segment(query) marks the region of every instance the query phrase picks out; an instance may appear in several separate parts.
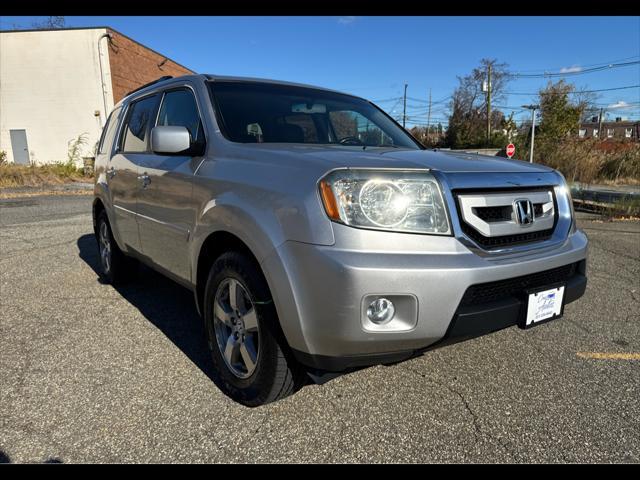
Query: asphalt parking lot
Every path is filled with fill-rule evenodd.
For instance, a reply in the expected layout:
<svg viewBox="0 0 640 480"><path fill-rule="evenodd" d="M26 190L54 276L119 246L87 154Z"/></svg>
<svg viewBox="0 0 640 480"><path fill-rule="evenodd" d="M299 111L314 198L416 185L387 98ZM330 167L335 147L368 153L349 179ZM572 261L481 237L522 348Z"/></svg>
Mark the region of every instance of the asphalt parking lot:
<svg viewBox="0 0 640 480"><path fill-rule="evenodd" d="M311 385L281 402L250 410L223 396L210 379L210 363L191 293L144 267L135 282L118 290L97 281L98 256L92 233L89 196L62 196L0 200L0 462L609 462L640 462L640 361L634 359L640 351L640 222L626 221L603 223L581 214L579 223L591 239L587 294L579 301L566 307L564 318L527 331L512 328L481 338L437 350L399 365L368 368L321 385Z"/></svg>

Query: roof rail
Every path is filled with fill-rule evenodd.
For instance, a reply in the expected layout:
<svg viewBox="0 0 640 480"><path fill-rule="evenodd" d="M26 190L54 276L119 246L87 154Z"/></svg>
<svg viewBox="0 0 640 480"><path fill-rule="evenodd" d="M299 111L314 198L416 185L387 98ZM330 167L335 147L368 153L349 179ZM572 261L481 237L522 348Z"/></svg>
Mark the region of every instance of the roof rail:
<svg viewBox="0 0 640 480"><path fill-rule="evenodd" d="M133 90L129 91L126 95L127 96L131 95L131 94L143 89L154 84L173 78L173 76L169 75L165 76L163 76L155 80L145 84Z"/></svg>

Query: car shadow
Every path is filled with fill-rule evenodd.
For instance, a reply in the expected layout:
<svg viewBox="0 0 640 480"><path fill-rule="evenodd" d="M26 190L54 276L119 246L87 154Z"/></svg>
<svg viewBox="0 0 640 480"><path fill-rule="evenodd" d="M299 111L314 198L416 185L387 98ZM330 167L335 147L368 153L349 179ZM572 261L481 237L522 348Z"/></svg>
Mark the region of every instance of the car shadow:
<svg viewBox="0 0 640 480"><path fill-rule="evenodd" d="M122 297L138 309L148 321L160 330L170 340L205 374L214 382L212 362L206 342L204 325L196 310L193 293L187 289L149 268L141 264L135 270L135 277L124 285L114 287ZM94 235L89 234L78 237L77 244L80 258L92 268L100 280L100 263L97 245Z"/></svg>
<svg viewBox="0 0 640 480"><path fill-rule="evenodd" d="M0 450L0 464L8 464L13 463L10 457L4 451ZM47 464L60 464L64 463L62 460L56 457L52 457L48 459L42 462L42 463Z"/></svg>

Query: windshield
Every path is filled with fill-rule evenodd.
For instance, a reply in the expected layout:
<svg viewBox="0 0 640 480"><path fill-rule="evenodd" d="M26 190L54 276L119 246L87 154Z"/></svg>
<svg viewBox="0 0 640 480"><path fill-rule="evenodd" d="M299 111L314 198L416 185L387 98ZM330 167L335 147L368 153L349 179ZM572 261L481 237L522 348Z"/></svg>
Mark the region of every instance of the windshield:
<svg viewBox="0 0 640 480"><path fill-rule="evenodd" d="M210 83L221 129L230 141L244 143L292 143L344 145L366 147L395 147L419 149L419 145L400 127L383 112L365 100L347 95L310 88L254 82L215 81Z"/></svg>

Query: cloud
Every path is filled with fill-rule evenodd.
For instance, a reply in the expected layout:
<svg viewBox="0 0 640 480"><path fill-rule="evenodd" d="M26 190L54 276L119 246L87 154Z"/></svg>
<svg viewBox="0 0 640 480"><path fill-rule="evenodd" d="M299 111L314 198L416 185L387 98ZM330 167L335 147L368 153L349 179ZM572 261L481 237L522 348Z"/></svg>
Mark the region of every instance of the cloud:
<svg viewBox="0 0 640 480"><path fill-rule="evenodd" d="M631 106L626 102L621 100L617 102L609 105L608 106L607 108L611 109L622 108L627 108Z"/></svg>
<svg viewBox="0 0 640 480"><path fill-rule="evenodd" d="M561 68L560 73L573 73L582 71L582 67L578 65L574 65L570 67L565 67Z"/></svg>
<svg viewBox="0 0 640 480"><path fill-rule="evenodd" d="M358 17L354 16L342 16L337 19L338 23L342 25L347 25L353 23L356 19Z"/></svg>

